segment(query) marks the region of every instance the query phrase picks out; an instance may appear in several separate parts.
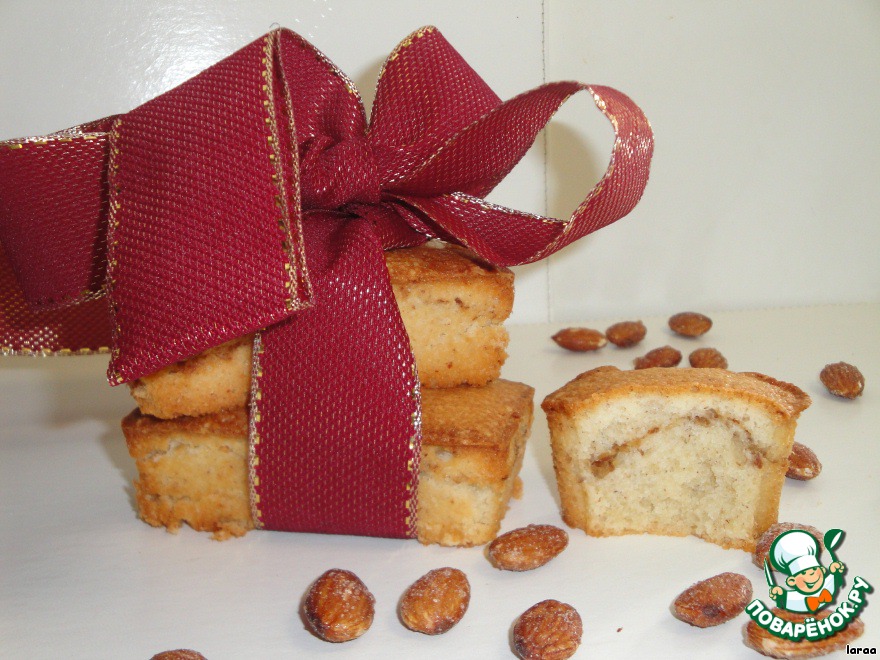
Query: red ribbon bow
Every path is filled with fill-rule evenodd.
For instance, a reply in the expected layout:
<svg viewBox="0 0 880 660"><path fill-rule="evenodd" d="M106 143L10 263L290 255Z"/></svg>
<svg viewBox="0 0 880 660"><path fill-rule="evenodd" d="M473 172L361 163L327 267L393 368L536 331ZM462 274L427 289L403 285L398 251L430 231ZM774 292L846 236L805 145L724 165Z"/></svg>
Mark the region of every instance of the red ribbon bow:
<svg viewBox="0 0 880 660"><path fill-rule="evenodd" d="M0 345L6 353L91 351L110 346L110 383L130 381L238 336L256 331L251 413L251 496L256 525L274 529L413 537L420 440L418 378L385 269L381 250L419 244L431 236L465 246L499 266L537 261L632 211L647 183L653 140L648 120L630 99L613 89L572 82L549 83L503 103L432 26L411 34L388 58L381 73L370 124L353 83L310 43L288 30L273 31L176 88L126 114L49 135L0 143L0 238L8 263L0 257ZM549 118L570 95L586 89L615 128L616 139L606 175L566 223L501 207L483 199L523 156Z"/></svg>

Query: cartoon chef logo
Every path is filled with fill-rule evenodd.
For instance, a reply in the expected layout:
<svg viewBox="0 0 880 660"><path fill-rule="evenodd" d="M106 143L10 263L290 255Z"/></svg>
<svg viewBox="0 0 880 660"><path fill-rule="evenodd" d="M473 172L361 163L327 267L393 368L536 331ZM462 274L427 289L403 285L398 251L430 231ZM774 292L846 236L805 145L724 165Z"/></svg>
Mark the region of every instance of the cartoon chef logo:
<svg viewBox="0 0 880 660"><path fill-rule="evenodd" d="M832 604L843 581L842 576L846 566L834 557L833 546L838 545L842 536L829 535L829 553L833 559L828 567L821 565L819 558L819 543L813 535L803 530L790 530L777 537L770 548L768 559L777 570L788 576L785 580L788 590L776 585L769 571L769 567L765 567L770 587L770 596L780 608L793 612L804 613L814 613Z"/></svg>
<svg viewBox="0 0 880 660"><path fill-rule="evenodd" d="M832 528L824 535L823 542L832 562L826 567L820 561L820 542L811 534L798 528L780 534L771 545L763 567L770 594L777 608L769 608L758 597L748 604L745 611L755 623L771 634L784 639L816 641L830 637L846 627L867 604L866 595L874 589L863 577L855 576L848 591L842 590L846 568L837 558L835 550L843 540L844 531ZM806 615L797 619L781 616L779 609ZM785 575L784 586L778 584L772 568ZM840 591L839 604L831 611L819 613L838 599Z"/></svg>

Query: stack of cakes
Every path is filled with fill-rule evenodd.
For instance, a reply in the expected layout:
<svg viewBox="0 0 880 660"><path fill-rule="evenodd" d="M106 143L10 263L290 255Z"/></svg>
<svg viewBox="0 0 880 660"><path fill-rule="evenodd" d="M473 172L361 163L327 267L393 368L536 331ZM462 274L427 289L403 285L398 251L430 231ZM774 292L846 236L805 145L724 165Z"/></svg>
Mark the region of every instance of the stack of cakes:
<svg viewBox="0 0 880 660"><path fill-rule="evenodd" d="M480 545L494 538L519 481L518 474L531 425L533 390L529 386L499 379L508 339L504 325L513 304L513 274L507 269L493 267L462 248L434 244L385 252L386 262L396 300L411 343L422 388L422 449L418 491L417 536L421 542L448 545ZM185 522L196 530L213 532L216 539L242 535L254 527L249 505L247 408L250 394L252 338L244 336L131 383L131 392L139 407L122 421L130 455L136 460L139 476L134 485L140 516L148 523L175 531Z"/></svg>

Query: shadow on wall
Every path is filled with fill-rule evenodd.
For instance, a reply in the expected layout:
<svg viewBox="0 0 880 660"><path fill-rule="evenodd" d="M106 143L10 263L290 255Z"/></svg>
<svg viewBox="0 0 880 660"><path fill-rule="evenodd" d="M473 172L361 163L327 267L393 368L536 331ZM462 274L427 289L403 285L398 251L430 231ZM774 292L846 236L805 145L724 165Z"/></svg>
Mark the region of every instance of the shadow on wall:
<svg viewBox="0 0 880 660"><path fill-rule="evenodd" d="M610 149L603 150L604 143L596 141L588 141L583 130L574 128L562 121L551 121L547 129L547 207L549 215L566 221L588 195L604 174L609 162Z"/></svg>

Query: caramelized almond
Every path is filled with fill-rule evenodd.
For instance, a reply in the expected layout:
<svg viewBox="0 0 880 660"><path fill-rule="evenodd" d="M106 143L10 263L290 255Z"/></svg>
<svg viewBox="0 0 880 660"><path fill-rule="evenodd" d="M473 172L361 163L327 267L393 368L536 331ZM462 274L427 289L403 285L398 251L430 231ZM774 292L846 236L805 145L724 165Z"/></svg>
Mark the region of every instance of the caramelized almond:
<svg viewBox="0 0 880 660"><path fill-rule="evenodd" d="M727 622L742 612L752 598L752 584L744 575L726 572L694 584L679 595L673 603L673 614L679 619L694 626L704 628L718 625Z"/></svg>
<svg viewBox="0 0 880 660"><path fill-rule="evenodd" d="M524 528L513 530L496 538L487 548L487 555L490 561L496 568L513 571L528 571L542 566L561 553L568 545L568 534L563 530L551 525L530 525Z"/></svg>
<svg viewBox="0 0 880 660"><path fill-rule="evenodd" d="M818 476L822 469L822 465L814 452L809 448L798 442L794 442L789 456L786 477L798 480L810 480Z"/></svg>
<svg viewBox="0 0 880 660"><path fill-rule="evenodd" d="M824 549L823 534L816 528L809 525L787 522L772 524L758 539L752 558L753 564L763 569L765 560L768 555L770 547L775 539L782 533L796 529L806 531L812 535L817 541L820 548Z"/></svg>
<svg viewBox="0 0 880 660"><path fill-rule="evenodd" d="M728 361L716 348L705 347L694 350L689 356L689 362L692 367L697 368L711 368L728 369Z"/></svg>
<svg viewBox="0 0 880 660"><path fill-rule="evenodd" d="M673 315L668 321L669 327L677 334L689 337L696 337L705 334L712 326L712 322L710 318L702 314L694 312L684 312Z"/></svg>
<svg viewBox="0 0 880 660"><path fill-rule="evenodd" d="M596 330L588 328L566 328L553 335L552 338L560 347L572 351L581 352L594 351L606 345L607 341L605 335Z"/></svg>
<svg viewBox="0 0 880 660"><path fill-rule="evenodd" d="M401 599L398 610L401 621L408 629L430 635L445 633L460 621L468 608L470 597L470 586L466 576L461 570L446 567L430 571L410 586L404 593Z"/></svg>
<svg viewBox="0 0 880 660"><path fill-rule="evenodd" d="M865 378L856 366L843 362L826 365L820 373L820 380L833 395L854 400L864 392Z"/></svg>
<svg viewBox="0 0 880 660"><path fill-rule="evenodd" d="M659 367L674 367L678 365L682 358L681 352L674 348L667 345L650 351L643 356L635 359L634 364L635 369L641 369Z"/></svg>
<svg viewBox="0 0 880 660"><path fill-rule="evenodd" d="M513 630L513 638L514 648L519 657L525 660L564 660L571 657L577 650L581 642L583 629L581 617L573 606L554 600L545 600L533 606L524 612L517 621Z"/></svg>
<svg viewBox="0 0 880 660"><path fill-rule="evenodd" d="M608 328L605 333L607 340L619 347L624 348L632 346L640 342L646 335L646 326L640 321L625 321L614 324Z"/></svg>
<svg viewBox="0 0 880 660"><path fill-rule="evenodd" d="M309 588L304 603L304 612L309 625L318 636L327 641L334 642L343 642L355 639L365 633L371 625L374 617L375 599L361 580L351 570L331 569L322 574Z"/></svg>

